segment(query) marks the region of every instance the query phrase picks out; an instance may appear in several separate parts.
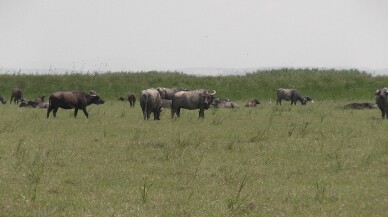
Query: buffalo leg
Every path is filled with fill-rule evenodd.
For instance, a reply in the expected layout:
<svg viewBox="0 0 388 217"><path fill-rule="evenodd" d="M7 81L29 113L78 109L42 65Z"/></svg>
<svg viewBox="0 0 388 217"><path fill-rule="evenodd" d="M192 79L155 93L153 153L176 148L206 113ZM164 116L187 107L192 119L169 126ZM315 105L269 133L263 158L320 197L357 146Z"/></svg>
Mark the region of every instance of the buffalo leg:
<svg viewBox="0 0 388 217"><path fill-rule="evenodd" d="M200 118L204 118L204 109L200 108L199 111L199 116Z"/></svg>
<svg viewBox="0 0 388 217"><path fill-rule="evenodd" d="M52 108L50 105L47 110L47 118L49 118L49 115L53 109Z"/></svg>
<svg viewBox="0 0 388 217"><path fill-rule="evenodd" d="M180 112L181 108L178 108L176 111L177 117L180 117Z"/></svg>
<svg viewBox="0 0 388 217"><path fill-rule="evenodd" d="M54 108L53 111L53 116L56 117L56 114L58 110L58 108Z"/></svg>
<svg viewBox="0 0 388 217"><path fill-rule="evenodd" d="M82 108L83 111L86 117L88 118L88 111L87 113L86 108ZM77 110L78 110L78 109L77 108Z"/></svg>

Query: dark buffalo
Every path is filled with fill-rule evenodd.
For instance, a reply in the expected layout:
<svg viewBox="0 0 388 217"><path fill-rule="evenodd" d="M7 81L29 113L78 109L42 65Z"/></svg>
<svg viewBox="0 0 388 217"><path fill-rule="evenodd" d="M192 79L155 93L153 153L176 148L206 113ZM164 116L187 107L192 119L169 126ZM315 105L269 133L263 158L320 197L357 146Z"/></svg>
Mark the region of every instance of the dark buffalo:
<svg viewBox="0 0 388 217"><path fill-rule="evenodd" d="M127 97L128 102L129 100L130 106L130 107L134 107L135 105L136 99L136 95L133 93L129 93Z"/></svg>
<svg viewBox="0 0 388 217"><path fill-rule="evenodd" d="M47 111L47 118L49 118L49 115L52 110L53 112L53 116L56 117L56 115L58 108L69 109L75 109L74 113L74 117L76 117L79 109L81 109L84 113L87 118L88 118L88 114L86 110L86 107L91 104L104 104L105 101L98 96L95 91L90 91L90 93L87 93L79 91L74 91L66 92L60 91L52 94L49 98L49 105Z"/></svg>
<svg viewBox="0 0 388 217"><path fill-rule="evenodd" d="M223 99L224 98L217 98L213 100L211 107L216 108L240 108L239 105L227 98Z"/></svg>
<svg viewBox="0 0 388 217"><path fill-rule="evenodd" d="M6 104L6 101L4 97L2 96L0 96L0 101L2 104Z"/></svg>
<svg viewBox="0 0 388 217"><path fill-rule="evenodd" d="M160 120L161 102L162 104L161 98L159 92L155 89L151 88L151 89L142 90L141 92L140 99L140 105L142 109L144 120L149 120L151 112L154 114L154 120Z"/></svg>
<svg viewBox="0 0 388 217"><path fill-rule="evenodd" d="M118 100L123 101L126 99L123 97L119 97Z"/></svg>
<svg viewBox="0 0 388 217"><path fill-rule="evenodd" d="M256 107L260 104L259 100L258 100L254 98L255 99L251 99L246 102L245 107Z"/></svg>
<svg viewBox="0 0 388 217"><path fill-rule="evenodd" d="M377 105L372 103L352 103L345 105L344 108L347 109L372 109L377 108Z"/></svg>
<svg viewBox="0 0 388 217"><path fill-rule="evenodd" d="M281 100L291 101L291 105L294 104L296 105L296 101L300 101L302 105L306 105L307 101L306 97L302 96L298 90L296 89L285 89L281 88L277 90L277 103L275 104L280 104L281 106ZM311 99L310 97L309 99Z"/></svg>
<svg viewBox="0 0 388 217"><path fill-rule="evenodd" d="M381 112L382 118L382 119L387 118L388 118L388 88L385 87L377 90L376 90L375 94L376 98L376 103Z"/></svg>
<svg viewBox="0 0 388 217"><path fill-rule="evenodd" d="M214 96L216 92L215 90L211 91L200 89L201 90L187 91L182 91L175 93L172 102L171 117L173 118L175 114L179 117L180 117L180 109L182 108L192 110L199 109L199 117L204 118L204 110L208 109L210 105L211 105L214 98Z"/></svg>
<svg viewBox="0 0 388 217"><path fill-rule="evenodd" d="M22 98L20 101L19 107L30 108L36 108L37 104L36 102L29 100L24 99L26 98Z"/></svg>
<svg viewBox="0 0 388 217"><path fill-rule="evenodd" d="M19 103L19 102L23 97L22 90L18 88L13 88L11 94L10 105L12 102L12 101L17 104Z"/></svg>
<svg viewBox="0 0 388 217"><path fill-rule="evenodd" d="M156 88L160 94L161 98L163 99L172 100L172 99L174 96L174 94L180 91L188 91L188 89L182 88L167 88L160 87Z"/></svg>

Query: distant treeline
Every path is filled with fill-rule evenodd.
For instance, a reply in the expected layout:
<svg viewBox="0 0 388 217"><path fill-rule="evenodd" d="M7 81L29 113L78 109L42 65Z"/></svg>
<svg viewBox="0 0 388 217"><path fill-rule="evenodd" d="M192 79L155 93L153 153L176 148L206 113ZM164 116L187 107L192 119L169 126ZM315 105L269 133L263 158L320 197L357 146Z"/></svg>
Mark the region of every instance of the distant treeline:
<svg viewBox="0 0 388 217"><path fill-rule="evenodd" d="M216 90L219 97L227 97L233 100L245 100L251 98L257 98L260 100L274 99L278 88L297 88L305 95L310 96L316 100L374 100L374 91L378 88L388 86L388 76L373 76L367 73L356 70L302 69L295 69L286 68L282 69L278 69L258 71L244 75L214 76L197 76L174 72L159 72L155 71L147 72L136 72L84 73L52 75L25 74L21 73L0 75L0 95L4 96L9 99L12 87L18 87L22 89L27 99L42 95L49 96L52 92L60 90L84 90L82 91L94 90L105 99L111 100L116 99L120 96L124 96L129 92L133 92L137 94L143 89L154 87L182 87L190 89L196 89L203 88Z"/></svg>

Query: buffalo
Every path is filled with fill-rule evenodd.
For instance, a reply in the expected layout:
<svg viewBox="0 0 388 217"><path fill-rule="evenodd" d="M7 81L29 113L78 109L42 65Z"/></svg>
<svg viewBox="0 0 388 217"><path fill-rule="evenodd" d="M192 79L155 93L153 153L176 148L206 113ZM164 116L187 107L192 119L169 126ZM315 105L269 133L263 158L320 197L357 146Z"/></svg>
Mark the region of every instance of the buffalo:
<svg viewBox="0 0 388 217"><path fill-rule="evenodd" d="M74 113L74 117L76 117L79 109L81 109L84 113L87 118L88 118L88 112L86 111L86 107L91 104L97 104L97 105L106 103L105 102L105 101L98 96L95 91L91 91L88 93L83 92L79 91L73 91L67 92L60 91L53 93L49 98L49 105L47 111L47 118L49 118L49 115L52 110L53 112L53 116L56 117L56 115L58 108L67 109L75 109Z"/></svg>
<svg viewBox="0 0 388 217"><path fill-rule="evenodd" d="M214 90L210 91L203 89L199 89L201 90L187 91L182 91L175 93L173 99L172 97L172 102L171 117L173 118L175 114L179 117L180 117L180 109L182 108L192 110L199 109L199 116L200 118L204 118L204 110L208 109L212 102L216 93L216 91Z"/></svg>
<svg viewBox="0 0 388 217"><path fill-rule="evenodd" d="M36 102L22 98L20 101L19 107L30 108L36 108L37 104Z"/></svg>
<svg viewBox="0 0 388 217"><path fill-rule="evenodd" d="M172 100L170 100L162 99L162 102L161 107L164 109L171 109L172 105Z"/></svg>
<svg viewBox="0 0 388 217"><path fill-rule="evenodd" d="M213 100L211 107L216 108L240 108L239 105L227 98L223 99L224 98L217 98Z"/></svg>
<svg viewBox="0 0 388 217"><path fill-rule="evenodd" d="M45 102L45 96L39 96L39 97L35 99L36 107L39 108L48 108L49 104L46 100Z"/></svg>
<svg viewBox="0 0 388 217"><path fill-rule="evenodd" d="M372 103L351 103L346 105L345 104L344 109L372 109L377 108L377 105Z"/></svg>
<svg viewBox="0 0 388 217"><path fill-rule="evenodd" d="M135 105L136 99L136 95L133 93L129 93L127 97L128 102L129 100L130 106L130 107L134 107Z"/></svg>
<svg viewBox="0 0 388 217"><path fill-rule="evenodd" d="M287 101L291 101L291 105L294 104L296 105L296 101L300 101L302 105L306 105L307 101L312 101L312 100L309 96L308 99L304 96L296 89L287 89L279 88L277 91L277 100L276 104L280 104L281 106L281 102L283 99Z"/></svg>
<svg viewBox="0 0 388 217"><path fill-rule="evenodd" d="M144 120L149 120L151 112L154 114L154 120L160 120L161 105L162 103L161 98L159 92L155 89L151 88L151 89L142 90L140 96L140 105L142 109Z"/></svg>
<svg viewBox="0 0 388 217"><path fill-rule="evenodd" d="M385 87L377 90L376 90L375 94L376 98L376 103L381 112L382 118L382 119L387 118L388 118L388 88Z"/></svg>
<svg viewBox="0 0 388 217"><path fill-rule="evenodd" d="M2 96L0 96L0 101L2 104L6 104L6 99Z"/></svg>
<svg viewBox="0 0 388 217"><path fill-rule="evenodd" d="M259 100L258 100L254 98L255 99L251 99L246 102L245 107L256 107L260 104Z"/></svg>
<svg viewBox="0 0 388 217"><path fill-rule="evenodd" d="M10 105L12 102L12 101L17 104L19 104L19 100L20 102L23 97L22 90L19 88L13 88L11 94Z"/></svg>
<svg viewBox="0 0 388 217"><path fill-rule="evenodd" d="M174 96L174 94L180 91L188 91L188 89L182 88L167 88L160 87L156 88L158 92L159 92L162 99L171 100Z"/></svg>

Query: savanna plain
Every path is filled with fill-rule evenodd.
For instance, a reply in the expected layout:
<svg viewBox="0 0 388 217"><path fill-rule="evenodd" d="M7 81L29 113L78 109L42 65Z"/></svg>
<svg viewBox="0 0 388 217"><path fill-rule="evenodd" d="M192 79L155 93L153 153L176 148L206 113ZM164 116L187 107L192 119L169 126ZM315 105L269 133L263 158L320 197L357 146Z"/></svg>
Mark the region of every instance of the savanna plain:
<svg viewBox="0 0 388 217"><path fill-rule="evenodd" d="M79 75L3 75L0 90L6 97L13 86L21 86L29 99L42 94L47 95L57 90L94 89L106 100L105 104L88 106L89 120L80 111L77 118L73 118L73 111L60 109L55 118L46 119L46 110L19 108L13 104L0 105L0 216L388 216L388 142L387 138L388 120L382 120L379 109L350 110L343 107L350 102L374 102L374 90L388 85L388 77L376 77L357 71L285 70L260 72L242 76L198 77L172 73L120 73ZM130 109L128 102L117 101L118 96L156 86L198 88L216 89L219 97L229 97L240 105L241 109L206 109L204 119L198 118L198 111L182 110L180 118L171 119L169 110L163 110L160 121L144 121L139 103ZM277 88L293 86L314 99L315 103L292 106L286 101L281 106L274 103ZM245 99L257 97L261 103L257 108L244 108ZM42 81L49 86L39 85Z"/></svg>

